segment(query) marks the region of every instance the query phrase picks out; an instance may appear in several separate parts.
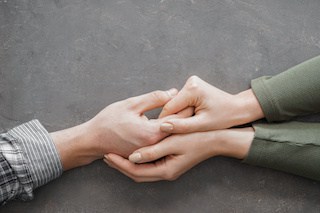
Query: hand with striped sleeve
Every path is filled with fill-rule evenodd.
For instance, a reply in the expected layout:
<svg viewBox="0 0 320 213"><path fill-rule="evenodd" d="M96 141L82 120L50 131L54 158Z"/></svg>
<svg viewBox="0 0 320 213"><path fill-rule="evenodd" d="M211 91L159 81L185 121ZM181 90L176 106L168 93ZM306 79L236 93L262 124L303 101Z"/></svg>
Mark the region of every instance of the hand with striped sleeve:
<svg viewBox="0 0 320 213"><path fill-rule="evenodd" d="M56 132L51 134L59 152L64 170L67 170L78 166L85 165L97 159L101 159L105 153L112 153L127 157L135 150L142 147L154 144L169 135L160 131L160 124L171 118L179 118L188 117L193 114L193 108L188 108L176 114L160 119L148 119L143 113L161 107L174 97L177 93L177 89L172 89L168 91L156 91L114 103L108 106L99 113L92 119L87 122L75 127L69 129Z"/></svg>
<svg viewBox="0 0 320 213"><path fill-rule="evenodd" d="M168 91L156 91L136 97L117 102L108 106L90 120L77 126L67 129L55 132L49 134L39 121L34 120L14 128L7 132L0 135L0 203L4 204L8 201L14 199L29 200L33 198L33 190L38 187L47 183L61 175L63 171L88 164L97 159L103 158L104 153L114 153L124 157L128 157L130 153L139 148L157 143L169 134L160 131L160 124L171 118L181 118L193 115L193 108L188 108L174 115L159 119L148 119L143 113L156 108L161 107L165 104L177 94L177 89L172 89Z"/></svg>

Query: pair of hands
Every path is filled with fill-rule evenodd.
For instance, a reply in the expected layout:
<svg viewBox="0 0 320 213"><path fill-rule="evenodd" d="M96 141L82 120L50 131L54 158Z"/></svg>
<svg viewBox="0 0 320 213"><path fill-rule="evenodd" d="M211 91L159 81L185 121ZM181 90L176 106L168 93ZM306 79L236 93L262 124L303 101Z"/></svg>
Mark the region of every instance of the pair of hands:
<svg viewBox="0 0 320 213"><path fill-rule="evenodd" d="M187 81L185 85L179 93L174 89L169 92L158 91L118 102L109 106L90 121L96 132L106 132L98 136L100 143L99 150L107 151L104 160L108 165L118 170L129 177L138 182L165 180L174 180L182 174L205 159L219 155L243 158L248 151L253 137L253 132L252 128L221 130L237 125L244 124L263 117L263 112L251 89L235 95L222 91L193 75ZM150 120L144 116L145 111L164 106L158 120ZM109 145L105 149L105 141L108 137ZM134 151L129 157L129 161L126 157ZM242 143L238 143L240 137ZM106 129L112 131L101 131Z"/></svg>

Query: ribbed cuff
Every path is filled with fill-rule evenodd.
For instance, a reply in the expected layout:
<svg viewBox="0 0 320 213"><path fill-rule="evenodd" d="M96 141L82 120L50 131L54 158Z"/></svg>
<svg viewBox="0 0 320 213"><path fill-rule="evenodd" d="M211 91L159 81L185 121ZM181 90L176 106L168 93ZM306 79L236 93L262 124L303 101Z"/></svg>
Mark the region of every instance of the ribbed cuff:
<svg viewBox="0 0 320 213"><path fill-rule="evenodd" d="M277 120L279 116L279 113L277 109L278 108L277 103L273 98L273 96L270 92L265 83L265 81L271 78L273 78L269 76L265 76L257 78L251 81L251 87L254 93L257 98L260 105L267 121L270 122Z"/></svg>
<svg viewBox="0 0 320 213"><path fill-rule="evenodd" d="M45 184L61 175L63 171L62 166L59 155L55 146L53 142L48 133L38 120L33 120L29 122L16 127L8 132L17 142L21 149L27 165L28 166L33 183L33 189Z"/></svg>
<svg viewBox="0 0 320 213"><path fill-rule="evenodd" d="M314 123L286 122L288 123L272 124L254 124L253 126L255 130L255 135L250 148L248 155L243 161L245 163L275 169L320 181L320 144L319 140L320 134L319 130L320 124Z"/></svg>

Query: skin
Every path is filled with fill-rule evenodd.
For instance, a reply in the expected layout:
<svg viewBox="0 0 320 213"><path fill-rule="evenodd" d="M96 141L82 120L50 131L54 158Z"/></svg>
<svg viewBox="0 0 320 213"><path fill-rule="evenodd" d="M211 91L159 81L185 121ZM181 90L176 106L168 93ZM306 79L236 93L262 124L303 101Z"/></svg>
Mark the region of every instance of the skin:
<svg viewBox="0 0 320 213"><path fill-rule="evenodd" d="M146 182L164 180L174 180L191 168L201 162L211 157L218 156L225 156L240 159L244 159L248 154L254 135L254 129L250 127L248 128L240 128L226 129L235 126L251 122L263 118L264 114L259 103L252 90L250 89L235 95L227 93L207 83L196 76L192 76L187 81L183 88L175 97L165 104L159 118L161 119L178 112L188 107L194 107L194 116L186 118L170 118L163 122L160 126L161 131L168 133L178 133L164 139L160 143L138 149L133 154L129 156L129 160L121 156L112 153L105 155L104 161L110 166L118 170L129 177L138 182Z"/></svg>
<svg viewBox="0 0 320 213"><path fill-rule="evenodd" d="M186 83L179 93L170 101L164 106L162 111L158 117L161 118L178 112L188 107L194 107L195 116L183 119L170 119L161 125L161 130L170 133L186 133L230 128L237 125L245 124L264 117L264 115L257 99L251 89L247 90L236 95L229 94L209 84L196 76L193 76L188 79Z"/></svg>
<svg viewBox="0 0 320 213"><path fill-rule="evenodd" d="M150 110L161 107L174 97L178 92L175 88L168 91L155 91L147 94L117 102L108 106L99 113L93 118L86 122L77 126L67 129L51 133L50 134L57 148L63 167L64 171L77 167L89 164L95 160L103 158L104 153L114 153L120 156L127 157L135 150L141 147L148 146L156 143L169 135L160 131L160 124L171 118L177 118L188 117L193 114L193 108L188 108L176 114L158 119L150 120L143 114Z"/></svg>

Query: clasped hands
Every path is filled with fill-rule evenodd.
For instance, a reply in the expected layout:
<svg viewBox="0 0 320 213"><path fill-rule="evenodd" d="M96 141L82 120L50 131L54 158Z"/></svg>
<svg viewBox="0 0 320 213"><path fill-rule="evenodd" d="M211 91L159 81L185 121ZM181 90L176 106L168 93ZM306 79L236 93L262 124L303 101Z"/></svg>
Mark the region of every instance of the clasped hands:
<svg viewBox="0 0 320 213"><path fill-rule="evenodd" d="M151 93L154 98L152 102L147 102L135 103L135 98L129 99L128 105L139 111L144 124L136 125L130 122L118 123L117 127L117 136L122 138L130 143L121 144L120 148L115 142L114 146L118 148L104 156L104 160L109 166L118 170L129 177L138 182L145 182L163 180L174 180L182 174L197 164L211 157L220 155L234 157L240 159L244 158L249 149L254 133L252 128L225 129L238 125L244 124L263 117L263 113L252 91L248 90L237 95L232 95L216 88L197 77L192 75L187 81L185 85L179 93L174 89L167 93L159 92ZM144 111L149 110L162 105L165 104L157 120L148 120L143 114ZM136 150L126 159L127 155L135 148L140 148ZM117 152L116 150L121 150L126 152ZM112 119L124 119L121 117Z"/></svg>
<svg viewBox="0 0 320 213"><path fill-rule="evenodd" d="M188 170L202 161L215 156L227 156L242 159L247 155L254 135L254 128L229 128L250 122L264 117L261 107L251 89L234 95L225 92L207 83L196 76L192 76L187 81L179 93L175 88L168 91L156 91L114 103L108 106L90 120L78 126L52 134L54 140L60 153L64 170L87 164L97 159L103 158L106 163L131 178L137 182L148 182L162 180L174 180ZM145 116L145 112L159 107L163 107L158 119L149 119ZM62 143L68 139L69 143Z"/></svg>

